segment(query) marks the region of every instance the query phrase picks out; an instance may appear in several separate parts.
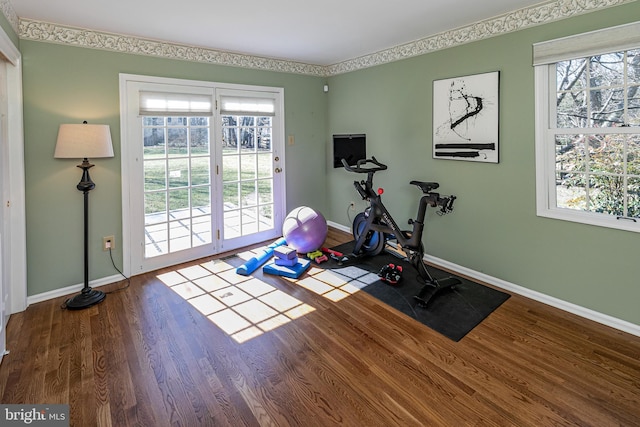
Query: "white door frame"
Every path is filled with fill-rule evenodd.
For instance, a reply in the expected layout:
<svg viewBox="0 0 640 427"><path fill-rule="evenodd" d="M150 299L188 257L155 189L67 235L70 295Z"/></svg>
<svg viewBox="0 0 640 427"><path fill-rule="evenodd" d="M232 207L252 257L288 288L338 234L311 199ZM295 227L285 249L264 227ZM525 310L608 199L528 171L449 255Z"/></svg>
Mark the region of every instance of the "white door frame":
<svg viewBox="0 0 640 427"><path fill-rule="evenodd" d="M5 75L2 101L4 105L0 110L2 114L1 138L3 142L0 169L2 174L1 203L1 223L0 261L2 268L0 275L0 361L6 352L6 326L10 315L24 310L27 306L26 255L26 225L23 132L22 69L21 54L4 30L0 28L0 64Z"/></svg>
<svg viewBox="0 0 640 427"><path fill-rule="evenodd" d="M20 53L4 30L0 27L0 54L6 58L7 99L8 103L5 134L8 141L8 149L7 158L3 159L3 168L8 168L7 174L9 182L4 182L5 190L3 194L9 198L2 201L2 207L5 211L4 220L4 247L10 258L10 263L5 263L4 267L10 278L10 297L7 303L7 313L11 314L23 311L27 306L27 281L26 230L25 185L23 118L22 69L22 59Z"/></svg>
<svg viewBox="0 0 640 427"><path fill-rule="evenodd" d="M178 86L182 92L203 95L209 94L213 101L213 89L198 84L177 85L152 81L128 80L121 82L121 98L126 98L126 110L121 110L122 150L123 232L123 258L127 259L131 269L130 273L134 275L164 267L168 257L174 258L176 262L182 262L206 256L216 249L207 245L191 248L176 254L166 254L151 258L144 258L145 248L143 230L137 227L144 222L145 215L142 200L144 201L143 150L140 140L142 133L142 127L138 117L139 99L139 91L146 90L165 92L175 91ZM125 191L127 195L127 205L125 210ZM213 241L214 247L218 242Z"/></svg>
<svg viewBox="0 0 640 427"><path fill-rule="evenodd" d="M137 204L132 201L133 195L129 184L135 180L136 163L142 160L134 156L128 145L130 141L139 140L139 135L132 134L132 126L127 125L128 117L137 112L138 104L134 105L127 88L137 83L199 87L209 87L212 91L218 88L252 91L257 91L261 90L280 93L281 106L284 98L284 92L283 88L222 83L137 75L121 73L119 78L120 96L121 144L122 208L122 229L123 271L126 276L140 274L154 269L151 265L142 267L133 254L132 245L137 244L132 237L133 227L132 218L136 217L134 209L141 209ZM212 132L219 132L219 127L215 119L219 117L217 111L212 118L214 122L211 127ZM282 186L282 209L284 212L286 197L286 187L283 182ZM280 116L282 133L284 136L284 109L280 107ZM222 250L219 239L213 244L218 250ZM284 165L284 139L280 156ZM217 138L211 136L212 146L210 150L214 150L213 143ZM284 180L284 174L279 174L278 179ZM212 252L200 256L211 255L216 252ZM227 250L231 248L223 248Z"/></svg>

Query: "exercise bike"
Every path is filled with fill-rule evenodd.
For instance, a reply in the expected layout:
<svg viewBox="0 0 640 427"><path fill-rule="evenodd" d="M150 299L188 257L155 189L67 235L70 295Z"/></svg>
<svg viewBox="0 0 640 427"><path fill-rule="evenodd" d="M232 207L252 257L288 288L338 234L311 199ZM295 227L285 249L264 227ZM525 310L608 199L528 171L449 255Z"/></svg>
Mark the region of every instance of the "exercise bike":
<svg viewBox="0 0 640 427"><path fill-rule="evenodd" d="M419 306L426 307L431 300L440 292L461 283L459 279L452 277L441 279L435 279L429 272L423 260L424 256L424 246L422 242L424 223L427 207L439 208L437 214L442 215L452 212L455 196L442 196L434 191L439 187L439 183L433 182L411 181L410 185L415 185L422 191L416 220L409 219L408 224L412 226L412 230L401 230L383 203L382 198L383 190L379 188L376 192L373 188L373 177L375 173L387 169L386 165L379 162L372 155L371 159L362 159L357 161L356 165L350 166L344 158L341 161L345 169L350 172L367 174L367 180L354 181L354 186L362 198L369 202L369 206L362 212L357 214L353 221L352 230L355 241L352 257L375 256L383 251L389 241L394 240L401 251L425 283L419 292L414 297Z"/></svg>

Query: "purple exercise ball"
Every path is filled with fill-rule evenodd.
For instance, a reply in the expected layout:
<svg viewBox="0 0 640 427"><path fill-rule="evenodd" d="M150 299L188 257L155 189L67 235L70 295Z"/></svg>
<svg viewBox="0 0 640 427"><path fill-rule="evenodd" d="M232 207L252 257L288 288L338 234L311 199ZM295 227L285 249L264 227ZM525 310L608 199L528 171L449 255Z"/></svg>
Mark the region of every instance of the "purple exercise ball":
<svg viewBox="0 0 640 427"><path fill-rule="evenodd" d="M303 206L291 211L286 217L283 224L283 234L288 246L293 248L299 253L307 253L312 252L321 248L326 238L328 231L327 223L322 214L309 207Z"/></svg>

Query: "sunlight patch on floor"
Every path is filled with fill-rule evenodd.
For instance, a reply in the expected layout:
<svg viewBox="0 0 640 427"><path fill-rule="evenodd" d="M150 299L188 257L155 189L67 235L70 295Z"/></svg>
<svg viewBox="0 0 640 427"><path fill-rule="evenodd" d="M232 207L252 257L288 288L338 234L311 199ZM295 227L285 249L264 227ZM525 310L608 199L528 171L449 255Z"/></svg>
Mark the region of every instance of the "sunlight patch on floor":
<svg viewBox="0 0 640 427"><path fill-rule="evenodd" d="M238 275L234 266L222 260L213 260L202 264L179 269L158 275L157 278L179 295L210 320L219 328L238 342L241 343L277 328L314 311L313 307L255 277ZM248 259L256 253L244 252L243 259Z"/></svg>
<svg viewBox="0 0 640 427"><path fill-rule="evenodd" d="M314 308L259 278L236 274L236 267L223 260L211 260L199 265L190 266L158 275L157 278L179 295L236 341L242 343L313 312ZM331 270L325 270L314 266L298 279L286 279L331 301L338 302L357 292L365 286L379 279L377 275L355 267L348 267ZM265 248L257 248L237 255L246 261Z"/></svg>
<svg viewBox="0 0 640 427"><path fill-rule="evenodd" d="M380 279L375 273L371 273L358 267L352 266L327 270L314 266L306 274L299 279L287 279L294 283L328 299L337 302L359 291L366 286Z"/></svg>

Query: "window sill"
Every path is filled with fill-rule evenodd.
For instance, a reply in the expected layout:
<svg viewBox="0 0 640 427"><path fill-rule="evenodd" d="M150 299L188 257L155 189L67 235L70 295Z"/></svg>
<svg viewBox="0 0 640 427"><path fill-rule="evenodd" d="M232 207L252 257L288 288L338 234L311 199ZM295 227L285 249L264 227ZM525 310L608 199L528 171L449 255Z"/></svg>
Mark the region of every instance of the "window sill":
<svg viewBox="0 0 640 427"><path fill-rule="evenodd" d="M610 228L626 231L636 232L640 232L640 219L629 219L625 218L617 219L609 215L576 211L560 208L537 208L537 216L541 217L574 222L589 225Z"/></svg>

